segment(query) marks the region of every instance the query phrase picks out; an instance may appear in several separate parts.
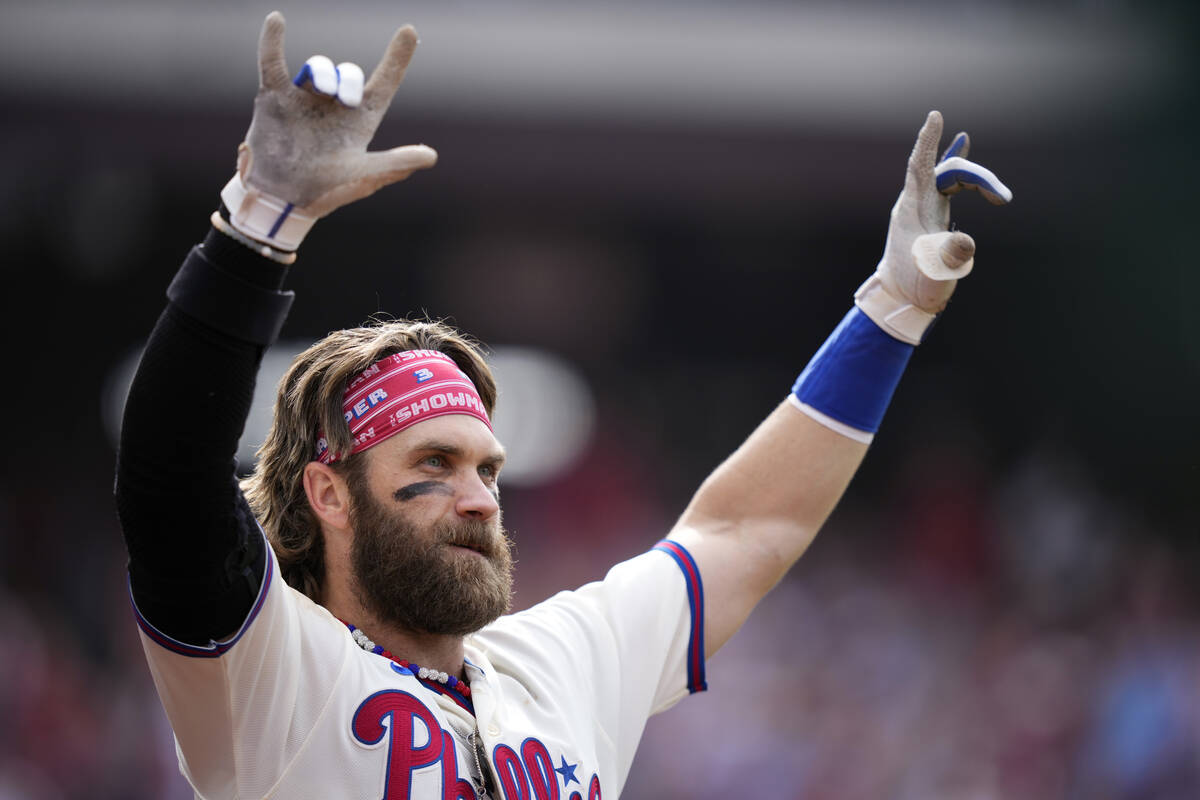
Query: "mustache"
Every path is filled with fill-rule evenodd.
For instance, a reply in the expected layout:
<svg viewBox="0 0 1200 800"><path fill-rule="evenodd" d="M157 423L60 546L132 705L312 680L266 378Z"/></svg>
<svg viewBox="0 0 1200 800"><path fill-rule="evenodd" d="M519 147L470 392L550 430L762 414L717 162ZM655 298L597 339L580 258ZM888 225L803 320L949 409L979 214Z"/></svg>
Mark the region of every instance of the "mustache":
<svg viewBox="0 0 1200 800"><path fill-rule="evenodd" d="M445 522L438 525L434 532L434 546L459 546L474 550L490 558L496 557L502 548L508 549L509 541L502 533L498 524L475 520L465 520L456 522Z"/></svg>

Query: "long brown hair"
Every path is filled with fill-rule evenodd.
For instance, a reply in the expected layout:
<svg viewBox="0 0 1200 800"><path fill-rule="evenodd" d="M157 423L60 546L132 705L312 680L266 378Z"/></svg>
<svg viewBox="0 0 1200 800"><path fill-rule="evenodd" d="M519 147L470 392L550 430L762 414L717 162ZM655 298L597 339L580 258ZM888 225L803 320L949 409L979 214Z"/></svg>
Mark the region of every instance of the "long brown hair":
<svg viewBox="0 0 1200 800"><path fill-rule="evenodd" d="M240 485L277 556L283 577L290 585L320 603L324 586L324 541L319 525L308 504L302 481L304 466L315 458L318 430L324 431L330 448L337 453L350 453L352 440L341 406L348 381L380 359L397 352L414 349L438 350L451 357L474 383L488 416L492 417L497 395L495 380L478 343L440 321L389 320L372 322L365 326L333 332L297 356L279 384L272 425L260 449L254 471ZM347 470L358 457L352 455L334 463L334 469Z"/></svg>

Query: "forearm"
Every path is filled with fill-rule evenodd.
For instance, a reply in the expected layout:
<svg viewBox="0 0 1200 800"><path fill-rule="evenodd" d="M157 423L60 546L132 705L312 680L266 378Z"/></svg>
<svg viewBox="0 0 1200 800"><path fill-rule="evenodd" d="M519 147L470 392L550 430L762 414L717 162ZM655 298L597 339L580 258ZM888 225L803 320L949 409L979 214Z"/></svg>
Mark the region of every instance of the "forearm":
<svg viewBox="0 0 1200 800"><path fill-rule="evenodd" d="M279 289L284 269L213 231L203 245L192 253L171 287L171 298L150 336L127 401L117 465L116 501L130 558L131 587L140 610L158 628L180 640L201 644L232 632L253 603L265 556L260 534L236 484L234 455L252 399L255 377L266 342L287 308ZM274 315L274 325L263 324Z"/></svg>
<svg viewBox="0 0 1200 800"><path fill-rule="evenodd" d="M706 647L710 656L733 634L761 597L776 584L807 548L844 493L866 452L867 445L830 430L786 402L777 407L752 434L702 485L669 537L686 546L696 560L709 598L720 598L721 602L709 602L706 611Z"/></svg>
<svg viewBox="0 0 1200 800"><path fill-rule="evenodd" d="M712 653L737 629L753 607L803 553L842 496L881 422L915 346L896 339L856 307L843 319L796 380L792 394L702 486L675 535L692 550L714 602L710 602L705 642Z"/></svg>
<svg viewBox="0 0 1200 800"><path fill-rule="evenodd" d="M735 525L773 526L786 524L791 530L801 532L803 541L797 542L791 537L765 548L786 557L788 565L802 552L838 502L867 450L867 445L835 433L784 402L774 409L740 447L719 466L700 488L681 519L682 524L706 520L710 526L715 521L725 528Z"/></svg>

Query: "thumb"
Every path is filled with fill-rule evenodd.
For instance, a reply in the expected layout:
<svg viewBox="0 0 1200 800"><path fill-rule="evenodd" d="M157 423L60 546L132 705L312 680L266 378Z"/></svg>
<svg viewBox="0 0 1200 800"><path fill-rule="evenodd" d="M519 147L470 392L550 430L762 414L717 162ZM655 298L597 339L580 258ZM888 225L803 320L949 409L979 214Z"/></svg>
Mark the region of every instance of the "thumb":
<svg viewBox="0 0 1200 800"><path fill-rule="evenodd" d="M385 151L367 153L367 174L386 178L385 183L404 179L416 170L431 168L436 164L438 156L435 150L423 144L396 147Z"/></svg>
<svg viewBox="0 0 1200 800"><path fill-rule="evenodd" d="M961 269L974 259L975 244L972 238L968 235L959 231L955 231L940 245L939 251L942 262L950 269L956 272L957 277L962 277Z"/></svg>
<svg viewBox="0 0 1200 800"><path fill-rule="evenodd" d="M937 281L956 280L967 276L972 271L975 243L970 236L960 231L925 234L916 238L911 248L918 270L927 278Z"/></svg>
<svg viewBox="0 0 1200 800"><path fill-rule="evenodd" d="M433 167L437 160L436 150L424 145L407 145L384 151L367 153L365 167L356 179L340 184L319 197L306 208L312 215L319 218L342 206L368 196L386 185L405 179L416 170Z"/></svg>

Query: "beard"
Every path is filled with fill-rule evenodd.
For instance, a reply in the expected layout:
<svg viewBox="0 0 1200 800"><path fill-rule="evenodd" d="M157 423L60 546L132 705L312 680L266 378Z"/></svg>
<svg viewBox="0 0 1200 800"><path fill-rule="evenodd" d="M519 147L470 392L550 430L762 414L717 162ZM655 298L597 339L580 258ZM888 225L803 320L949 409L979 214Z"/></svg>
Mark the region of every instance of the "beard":
<svg viewBox="0 0 1200 800"><path fill-rule="evenodd" d="M350 518L354 532L351 557L357 584L356 591L360 603L380 621L420 633L462 636L477 631L509 610L512 587L511 541L496 518L487 522L476 520L443 521L425 528L419 527L404 514L381 503L363 486L350 485L352 507ZM455 545L477 551L483 558L455 549Z"/></svg>

